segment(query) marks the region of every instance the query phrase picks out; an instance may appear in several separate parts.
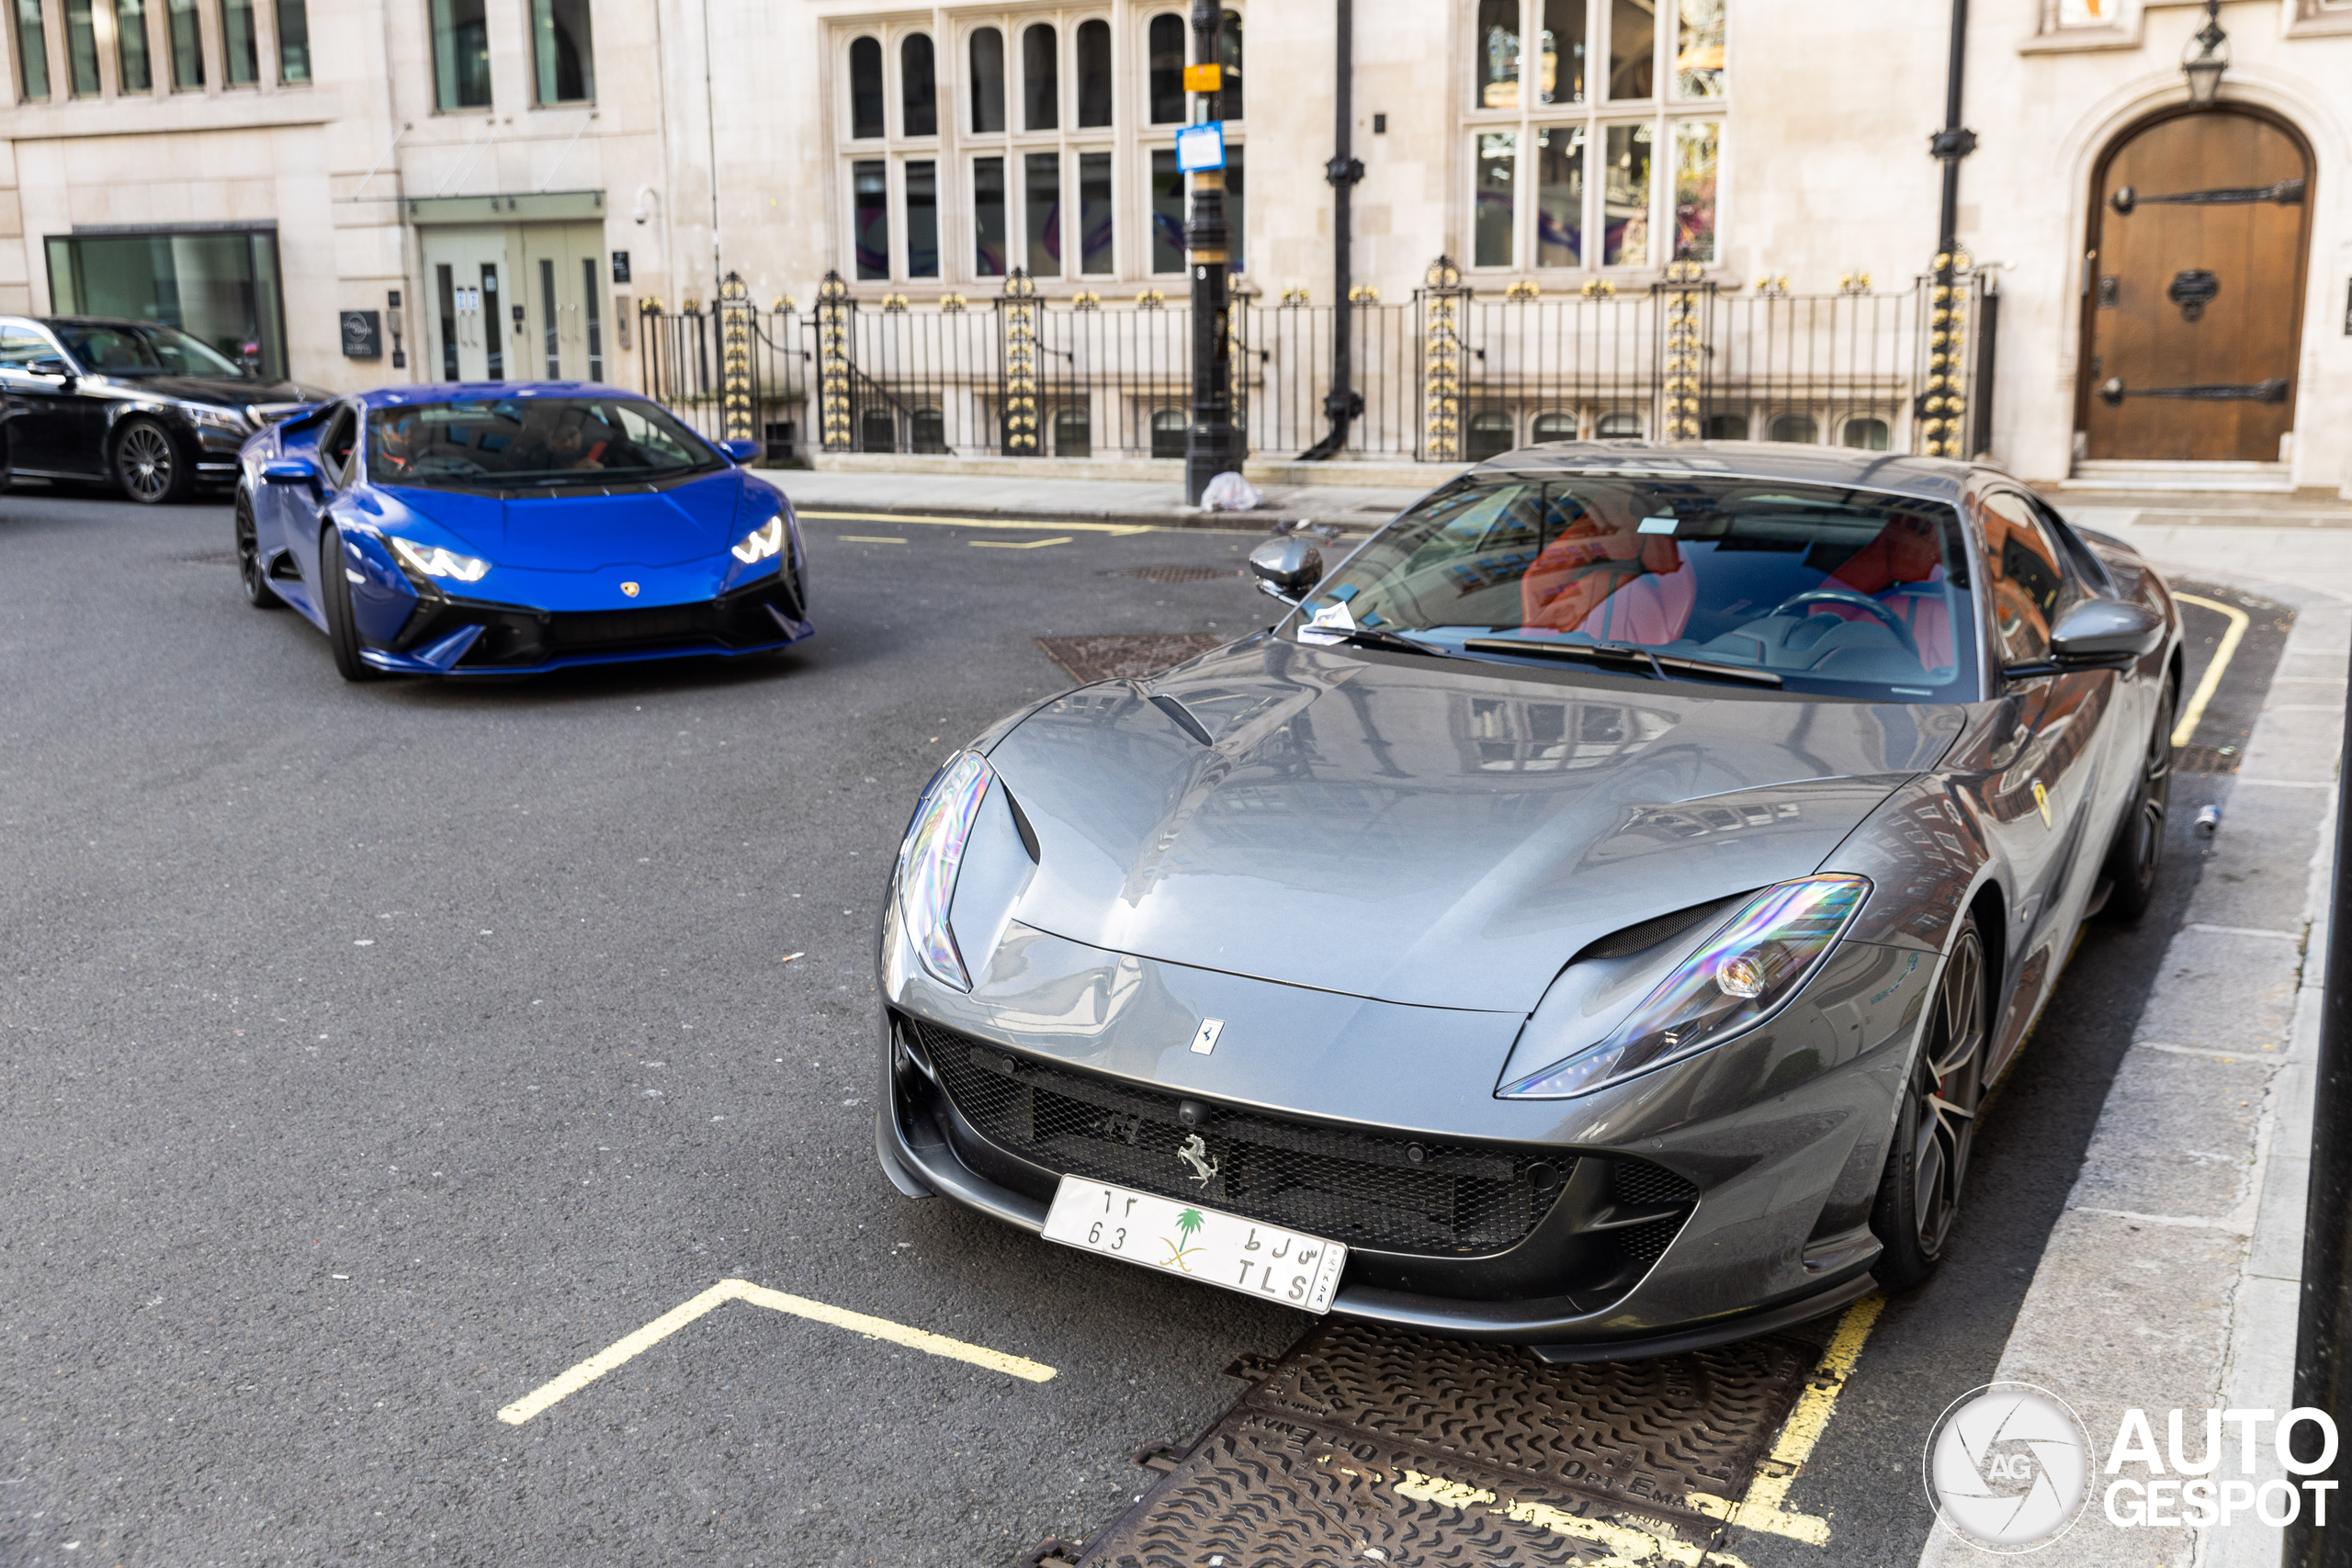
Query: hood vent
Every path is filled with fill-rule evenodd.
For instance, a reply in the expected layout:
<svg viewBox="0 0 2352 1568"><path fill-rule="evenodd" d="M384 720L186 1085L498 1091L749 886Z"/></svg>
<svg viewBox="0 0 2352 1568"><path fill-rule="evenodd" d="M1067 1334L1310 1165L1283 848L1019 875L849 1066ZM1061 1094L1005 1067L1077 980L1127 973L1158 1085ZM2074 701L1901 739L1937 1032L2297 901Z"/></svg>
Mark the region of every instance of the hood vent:
<svg viewBox="0 0 2352 1568"><path fill-rule="evenodd" d="M1723 916L1749 895L1744 893L1653 917L1599 939L1578 951L1569 963L1623 958L1640 953L1683 933L1713 917Z"/></svg>

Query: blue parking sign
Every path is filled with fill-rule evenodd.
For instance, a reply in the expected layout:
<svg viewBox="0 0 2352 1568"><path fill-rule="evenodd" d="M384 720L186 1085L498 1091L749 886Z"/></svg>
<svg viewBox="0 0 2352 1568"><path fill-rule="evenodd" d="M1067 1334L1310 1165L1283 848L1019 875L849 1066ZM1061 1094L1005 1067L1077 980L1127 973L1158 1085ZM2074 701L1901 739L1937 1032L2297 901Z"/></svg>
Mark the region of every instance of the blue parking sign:
<svg viewBox="0 0 2352 1568"><path fill-rule="evenodd" d="M1210 121L1181 129L1176 134L1176 152L1180 170L1186 173L1223 169L1227 164L1225 143L1221 121Z"/></svg>

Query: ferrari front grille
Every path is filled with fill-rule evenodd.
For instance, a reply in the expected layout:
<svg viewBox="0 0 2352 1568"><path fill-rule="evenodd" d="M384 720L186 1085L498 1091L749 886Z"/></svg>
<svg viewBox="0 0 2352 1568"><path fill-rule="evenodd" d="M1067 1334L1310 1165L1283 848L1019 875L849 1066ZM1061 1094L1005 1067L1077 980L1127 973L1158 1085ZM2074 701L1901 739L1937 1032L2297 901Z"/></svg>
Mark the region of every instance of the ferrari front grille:
<svg viewBox="0 0 2352 1568"><path fill-rule="evenodd" d="M1193 1125L1179 1120L1179 1096L1020 1056L938 1025L905 1021L958 1116L991 1145L1057 1172L1090 1177L1379 1251L1472 1257L1503 1251L1521 1241L1550 1210L1574 1170L1575 1159L1547 1149L1432 1141L1298 1121L1257 1111L1216 1107ZM1198 1136L1194 1164L1179 1155Z"/></svg>

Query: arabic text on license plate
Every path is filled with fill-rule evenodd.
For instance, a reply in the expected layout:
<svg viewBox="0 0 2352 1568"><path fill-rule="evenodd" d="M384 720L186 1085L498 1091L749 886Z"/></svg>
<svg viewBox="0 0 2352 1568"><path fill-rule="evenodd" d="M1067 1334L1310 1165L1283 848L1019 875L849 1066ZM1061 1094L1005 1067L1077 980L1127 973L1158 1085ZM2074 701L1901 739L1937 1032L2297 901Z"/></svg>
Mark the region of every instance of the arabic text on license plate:
<svg viewBox="0 0 2352 1568"><path fill-rule="evenodd" d="M1092 1180L1066 1176L1061 1179L1043 1232L1047 1239L1321 1314L1329 1310L1346 1257L1345 1246L1200 1207Z"/></svg>

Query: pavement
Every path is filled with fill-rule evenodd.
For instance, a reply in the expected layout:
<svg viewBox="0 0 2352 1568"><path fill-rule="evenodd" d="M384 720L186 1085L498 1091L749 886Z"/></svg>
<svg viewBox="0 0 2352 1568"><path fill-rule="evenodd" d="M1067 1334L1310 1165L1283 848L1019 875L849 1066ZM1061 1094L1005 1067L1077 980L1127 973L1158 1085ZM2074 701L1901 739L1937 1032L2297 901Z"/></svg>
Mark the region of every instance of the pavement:
<svg viewBox="0 0 2352 1568"><path fill-rule="evenodd" d="M0 1077L13 1111L0 1216L0 1563L328 1562L1008 1564L1047 1536L1083 1540L1146 1490L1132 1450L1213 1427L1236 1394L1222 1368L1298 1342L1313 1320L1218 1292L1168 1297L1153 1277L893 1193L871 1158L869 945L888 857L930 769L1004 710L1069 684L1035 639L1235 634L1269 615L1235 570L1252 536L1057 513L899 512L783 475L808 519L820 637L775 660L586 671L506 685L343 684L311 629L237 602L224 509L0 496L1 752ZM2058 1263L2100 1209L2231 1224L2165 1227L2218 1243L2173 1268L2204 1315L2155 1358L2208 1367L2255 1404L2278 1408L2276 1309L2297 1089L2291 1050L2238 1108L2158 1045L2242 1054L2189 1031L2290 1015L2304 987L2280 938L2230 938L2222 982L2174 976L2210 926L2295 930L2324 794L2264 817L2251 779L2322 783L2333 740L2288 743L2344 693L2323 617L2352 592L2328 529L2154 522L2109 504L2091 522L2170 553L2186 588L2251 618L2194 739L2246 748L2240 773L2182 774L2159 908L2137 925L2094 928L1988 1118L1951 1258L1928 1287L1876 1304L1796 1466L1726 1538L1726 1563L1903 1562L1932 1551L1919 1446L1945 1403L2050 1345L2087 1380L2080 1398L2204 1399L2195 1376L2142 1389L2138 1332L2055 1337L2101 1313L2115 1280ZM2216 658L2229 615L2190 604L2191 682ZM2243 982L2260 1003L2198 1010L2205 987ZM2177 1079L2197 1086L2190 1130L2159 1102ZM2187 829L2204 804L2225 811L2210 844Z"/></svg>
<svg viewBox="0 0 2352 1568"><path fill-rule="evenodd" d="M1207 512L1185 504L1182 479L1041 478L1025 459L957 459L956 473L909 472L872 468L767 471L766 476L791 496L797 507L837 513L888 513L1091 521L1171 528L1266 529L1281 520L1321 522L1355 533L1382 525L1430 491L1464 470L1460 465L1393 465L1393 479L1372 465L1351 465L1308 480L1261 474L1259 507L1247 513ZM1295 477L1304 466L1292 465L1276 473Z"/></svg>

